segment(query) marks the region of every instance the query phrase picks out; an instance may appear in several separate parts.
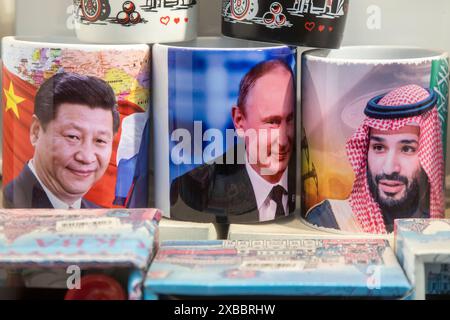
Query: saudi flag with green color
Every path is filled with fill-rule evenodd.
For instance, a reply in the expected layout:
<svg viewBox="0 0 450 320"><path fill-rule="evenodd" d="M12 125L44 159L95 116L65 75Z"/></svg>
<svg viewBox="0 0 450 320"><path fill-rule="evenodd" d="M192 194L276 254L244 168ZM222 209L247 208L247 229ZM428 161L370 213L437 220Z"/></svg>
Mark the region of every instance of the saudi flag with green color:
<svg viewBox="0 0 450 320"><path fill-rule="evenodd" d="M449 63L448 58L433 61L432 63L430 88L434 90L438 97L437 106L442 126L442 132L444 149L446 155L446 151L447 145L446 146L447 137L447 120L448 116L449 96Z"/></svg>

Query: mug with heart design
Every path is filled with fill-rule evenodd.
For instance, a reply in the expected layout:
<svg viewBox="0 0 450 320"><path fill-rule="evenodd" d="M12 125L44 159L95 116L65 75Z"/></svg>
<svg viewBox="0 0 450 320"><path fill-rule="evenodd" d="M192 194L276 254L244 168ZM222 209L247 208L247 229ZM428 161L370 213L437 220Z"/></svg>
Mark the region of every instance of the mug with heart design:
<svg viewBox="0 0 450 320"><path fill-rule="evenodd" d="M253 40L282 43L299 46L326 48L338 48L342 41L348 10L349 0L223 0L222 13L222 32L225 36Z"/></svg>
<svg viewBox="0 0 450 320"><path fill-rule="evenodd" d="M194 39L197 35L197 0L134 0L130 1L120 0L74 0L74 7L75 29L77 36L81 41L93 43L148 43L188 41Z"/></svg>

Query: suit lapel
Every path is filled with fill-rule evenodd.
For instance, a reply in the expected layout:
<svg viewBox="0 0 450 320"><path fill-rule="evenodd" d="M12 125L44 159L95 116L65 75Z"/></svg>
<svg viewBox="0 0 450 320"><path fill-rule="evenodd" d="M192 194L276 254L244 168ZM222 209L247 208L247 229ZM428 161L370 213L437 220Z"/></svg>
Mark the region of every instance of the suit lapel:
<svg viewBox="0 0 450 320"><path fill-rule="evenodd" d="M27 194L31 194L32 198L31 199L31 208L38 208L42 209L49 208L53 208L53 205L51 203L44 190L37 179L31 171L26 164L22 174L23 182L25 187L25 191Z"/></svg>
<svg viewBox="0 0 450 320"><path fill-rule="evenodd" d="M83 198L81 202L81 208L84 209L96 209L100 208L100 207L89 201Z"/></svg>
<svg viewBox="0 0 450 320"><path fill-rule="evenodd" d="M244 165L239 165L238 169L230 178L227 185L227 203L228 201L227 210L228 214L233 215L241 215L245 214L251 216L253 215L257 218L251 220L255 221L259 221L259 216L257 210L257 204L255 195L251 181L246 169Z"/></svg>
<svg viewBox="0 0 450 320"><path fill-rule="evenodd" d="M214 212L217 218L217 222L222 223L232 223L259 222L259 215L255 195L250 179L244 165L217 165L214 179L215 183L209 204L209 209ZM220 209L215 210L214 208Z"/></svg>

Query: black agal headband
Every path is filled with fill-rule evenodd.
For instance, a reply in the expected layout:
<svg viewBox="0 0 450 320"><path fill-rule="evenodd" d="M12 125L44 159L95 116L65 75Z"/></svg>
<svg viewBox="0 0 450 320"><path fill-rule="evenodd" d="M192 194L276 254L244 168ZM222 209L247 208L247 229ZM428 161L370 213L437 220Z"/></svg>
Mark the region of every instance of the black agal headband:
<svg viewBox="0 0 450 320"><path fill-rule="evenodd" d="M423 114L431 109L436 106L437 102L437 94L432 90L426 89L430 95L425 99L417 103L412 104L408 104L397 106L384 106L378 104L387 94L380 95L370 100L364 112L366 116L376 119L390 119L407 118Z"/></svg>

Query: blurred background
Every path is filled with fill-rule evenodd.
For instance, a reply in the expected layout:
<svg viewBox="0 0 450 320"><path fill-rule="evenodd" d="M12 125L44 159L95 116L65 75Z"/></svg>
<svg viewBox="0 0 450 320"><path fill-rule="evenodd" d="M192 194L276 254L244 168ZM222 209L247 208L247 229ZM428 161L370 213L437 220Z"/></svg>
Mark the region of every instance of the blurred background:
<svg viewBox="0 0 450 320"><path fill-rule="evenodd" d="M350 0L350 9L347 26L343 45L408 45L450 51L450 38L447 33L450 28L450 0L435 0L431 1L417 0ZM62 36L74 35L71 16L73 0L0 0L0 38L7 35ZM222 0L199 0L199 35L219 35ZM447 161L447 173L450 174L450 161ZM446 158L450 159L450 152ZM308 49L303 47L301 51Z"/></svg>

